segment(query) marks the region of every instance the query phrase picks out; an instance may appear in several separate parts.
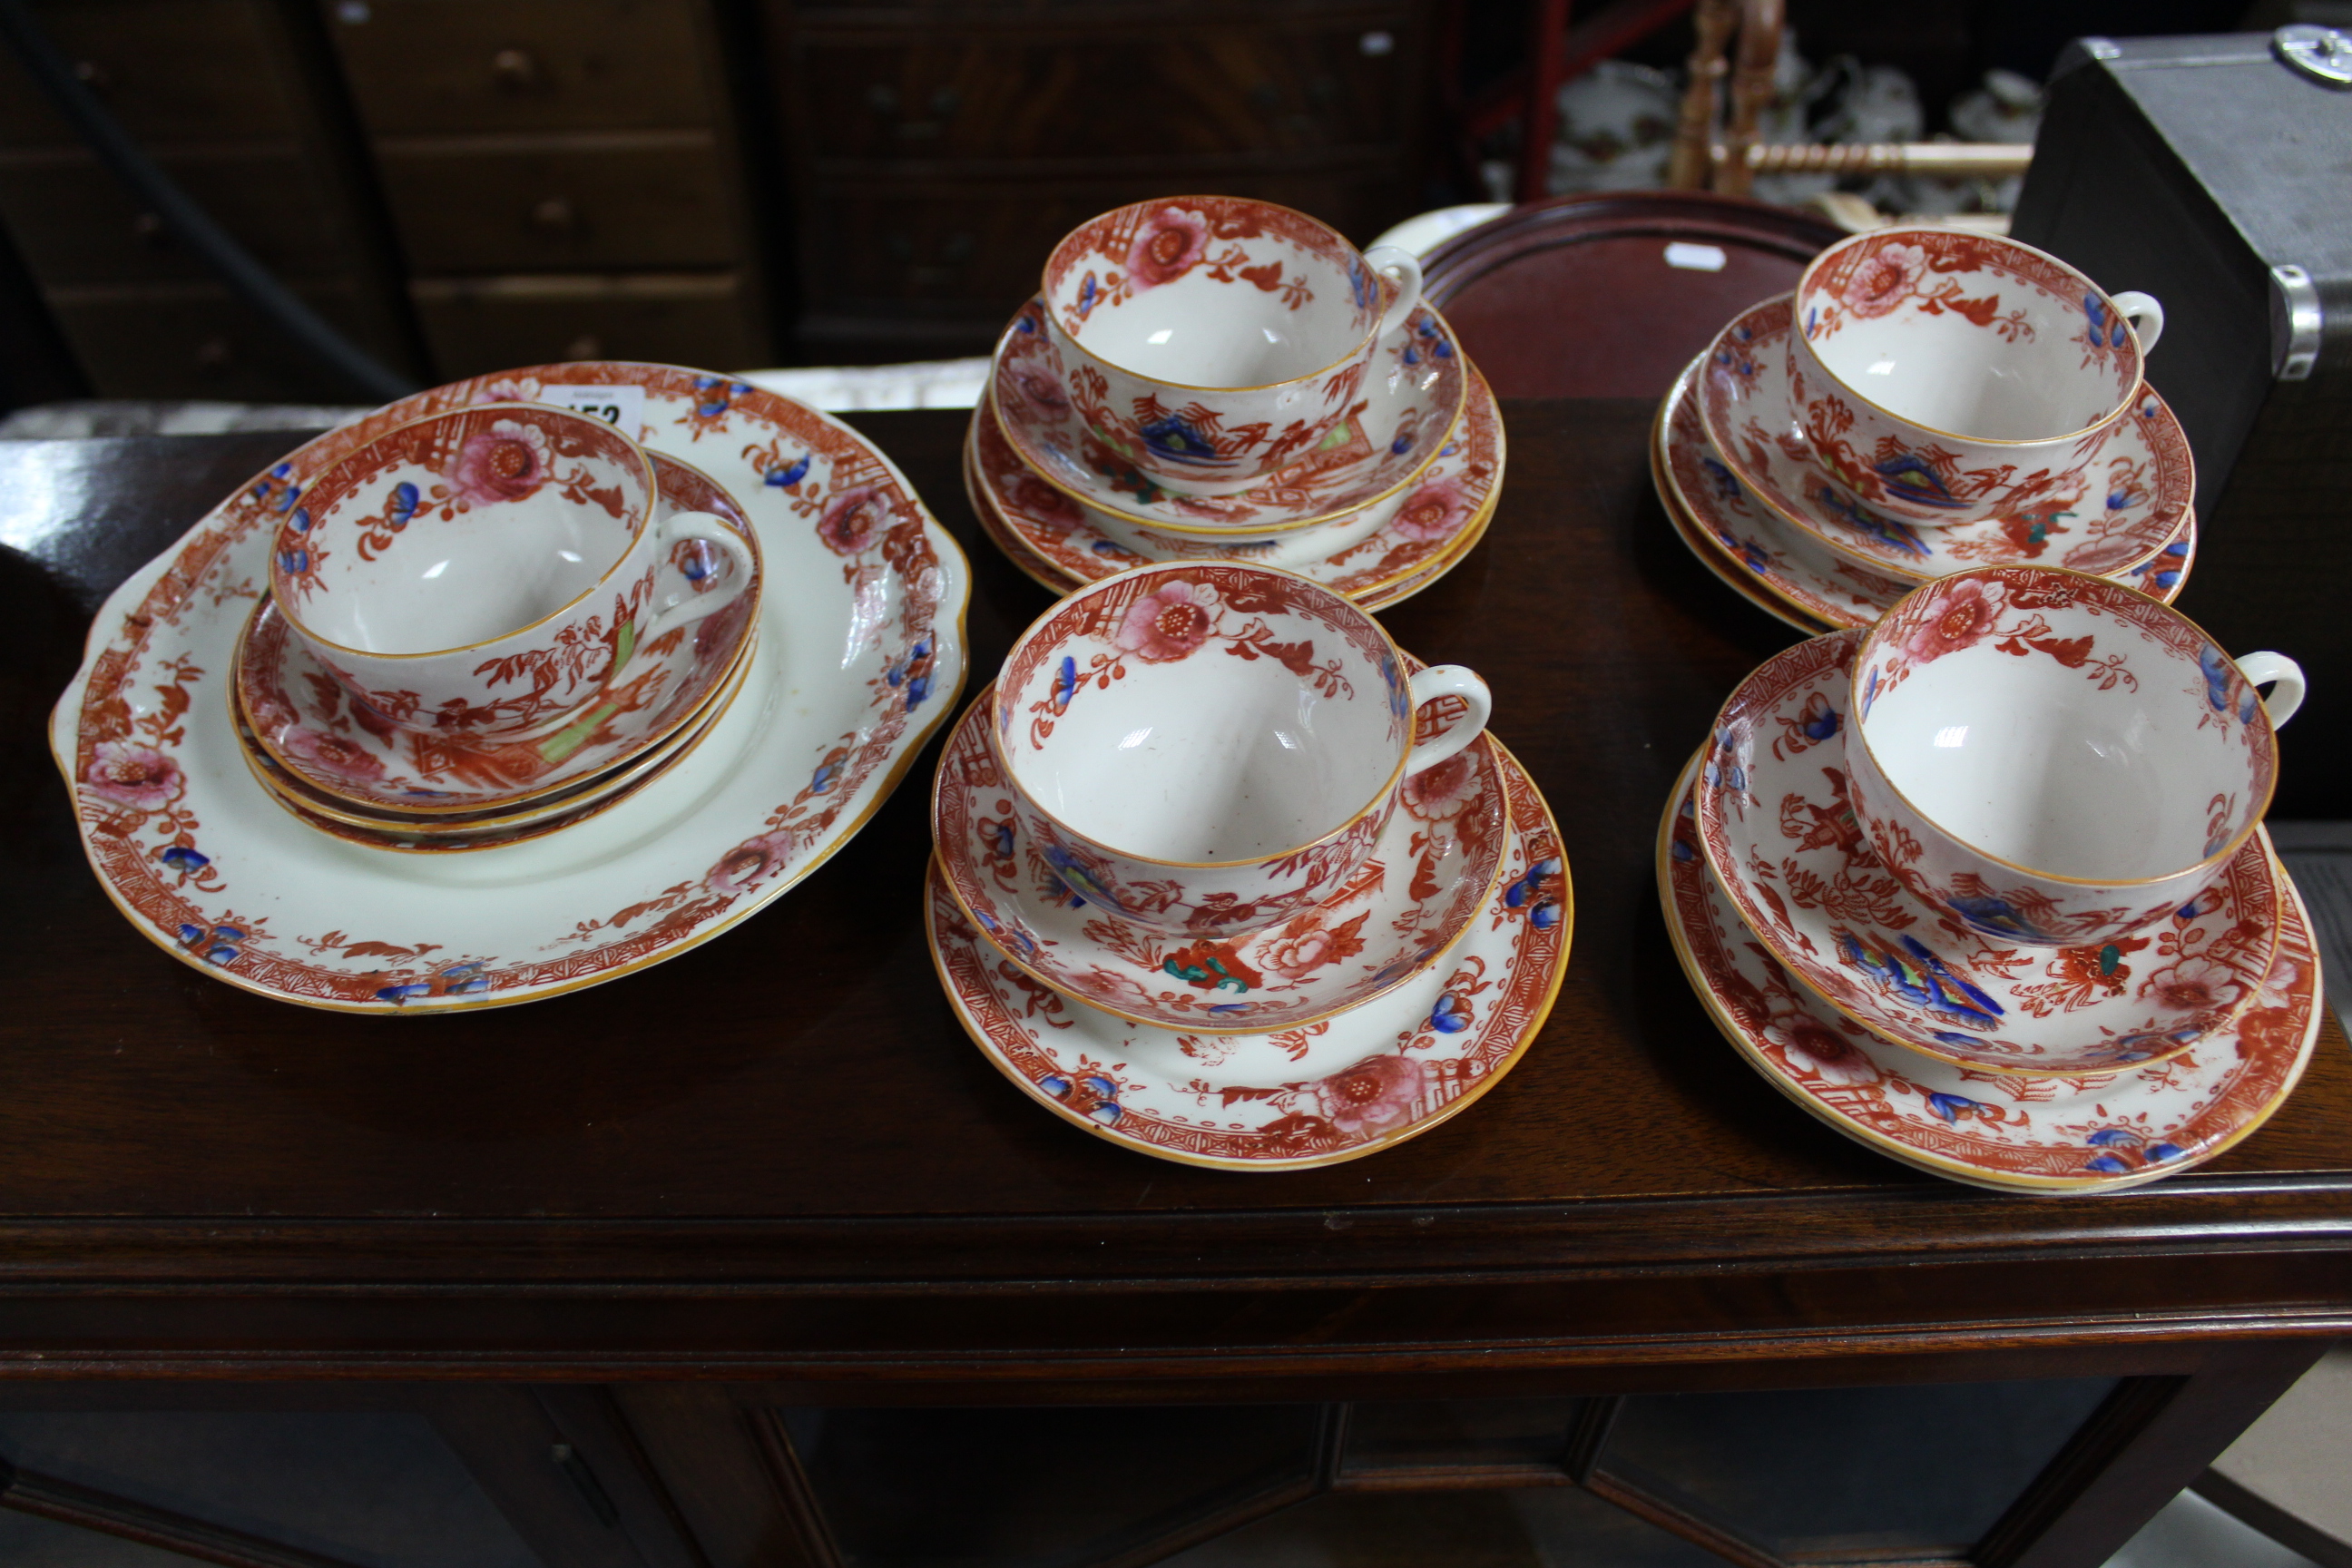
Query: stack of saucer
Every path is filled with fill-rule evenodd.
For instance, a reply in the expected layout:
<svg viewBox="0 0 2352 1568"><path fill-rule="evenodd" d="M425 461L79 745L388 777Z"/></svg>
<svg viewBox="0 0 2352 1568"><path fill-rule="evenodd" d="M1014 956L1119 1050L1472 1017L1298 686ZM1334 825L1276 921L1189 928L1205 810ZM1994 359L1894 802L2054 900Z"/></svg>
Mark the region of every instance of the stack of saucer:
<svg viewBox="0 0 2352 1568"><path fill-rule="evenodd" d="M1520 764L1486 731L1487 689L1470 670L1410 661L1360 606L1302 576L1239 563L1139 567L1072 594L1029 628L950 735L935 784L928 931L943 985L971 1036L998 1068L1039 1102L1104 1138L1165 1159L1237 1169L1290 1168L1350 1160L1416 1135L1464 1109L1507 1071L1542 1025L1564 971L1572 921L1569 876L1549 810Z"/></svg>
<svg viewBox="0 0 2352 1568"><path fill-rule="evenodd" d="M2174 414L2141 376L2142 355L2162 331L2162 310L2146 295L2108 296L2064 263L2011 240L1960 231L1910 228L1878 230L1830 247L1806 269L1796 289L1742 311L1676 382L1661 405L1651 448L1654 479L1675 530L1704 563L1749 601L1805 631L1868 625L1918 584L1972 565L2032 563L2102 575L2169 602L2185 584L2197 543L2193 459Z"/></svg>
<svg viewBox="0 0 2352 1568"><path fill-rule="evenodd" d="M415 853L478 852L560 832L620 804L690 752L726 712L752 658L761 582L760 546L740 506L708 476L674 458L653 455L593 416L543 405L491 404L427 416L395 427L321 472L308 486L271 563L270 585L236 640L227 689L238 742L253 775L274 802L318 831L365 847Z"/></svg>
<svg viewBox="0 0 2352 1568"><path fill-rule="evenodd" d="M1727 1039L1778 1089L1839 1131L1918 1169L2007 1191L2099 1192L2137 1185L2209 1160L2258 1128L2298 1081L2320 1027L2319 975L2308 916L2261 827L2277 764L2273 730L2302 699L2302 672L2277 654L2231 658L2177 612L2128 588L2059 569L1973 568L1913 592L1869 630L1832 633L1785 649L1741 682L1667 804L1657 848L1661 898L1685 970Z"/></svg>
<svg viewBox="0 0 2352 1568"><path fill-rule="evenodd" d="M1420 268L1409 253L1384 247L1365 257L1328 227L1286 207L1235 197L1184 197L1133 205L1097 217L1065 237L1047 261L1042 295L1023 309L1001 342L965 447L966 488L984 528L1023 571L1058 594L1147 563L1240 559L1297 573L1373 609L1401 601L1451 571L1481 537L1501 489L1505 444L1496 400L1434 310L1420 300Z"/></svg>

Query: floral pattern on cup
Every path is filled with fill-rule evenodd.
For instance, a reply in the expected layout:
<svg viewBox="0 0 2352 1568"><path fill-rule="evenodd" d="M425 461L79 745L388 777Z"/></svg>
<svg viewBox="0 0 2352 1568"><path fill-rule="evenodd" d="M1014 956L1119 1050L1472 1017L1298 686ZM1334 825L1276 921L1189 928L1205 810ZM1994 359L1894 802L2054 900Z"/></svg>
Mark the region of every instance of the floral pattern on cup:
<svg viewBox="0 0 2352 1568"><path fill-rule="evenodd" d="M1179 1029L1243 1032L1295 1027L1366 1003L1402 984L1451 946L1495 889L1506 832L1504 793L1491 752L1476 743L1405 780L1398 810L1369 855L1328 898L1266 929L1234 936L1160 933L1121 918L1091 890L1100 873L1073 868L1065 853L1031 839L986 737L988 705L983 695L954 730L943 752L933 800L933 832L940 866L961 908L1007 959L1052 990L1136 1022Z"/></svg>
<svg viewBox="0 0 2352 1568"><path fill-rule="evenodd" d="M2049 951L1986 932L1914 896L1886 868L1854 817L1848 780L1850 674L1863 634L1849 631L1814 639L1777 655L1741 683L1718 717L1696 784L1698 838L1725 893L1802 986L1875 1035L1946 1061L1990 1072L2101 1072L2176 1053L2221 1029L2245 1005L2270 963L2277 917L2273 867L2259 843L2245 843L2214 884L2141 933Z"/></svg>
<svg viewBox="0 0 2352 1568"><path fill-rule="evenodd" d="M2273 794L2277 759L2272 716L2241 665L2282 676L2281 718L2301 700L2301 671L2274 654L2232 660L2197 626L2166 606L2107 580L2034 567L1997 567L1953 575L1913 592L1868 633L1853 664L1853 701L1857 720L1848 749L1853 812L1879 857L1915 894L1988 934L2035 946L2098 944L2125 938L2193 903L2254 832ZM2042 676L2053 689L2093 700L2110 742L2131 752L2162 796L2185 802L2167 813L2158 802L2147 805L2158 823L2143 833L2084 780L2053 770L2047 778L2017 778L1973 813L1990 829L2020 817L2019 791L2058 791L2039 811L2067 811L2082 834L2110 826L2135 838L2100 852L2115 860L2161 861L2147 873L2036 868L1992 852L1930 816L1913 798L1926 781L1962 777L1967 724L1933 726L1938 767L1923 773L1917 743L1921 715L1906 713L1900 737L1885 717L1890 699L1941 660L1969 658L1978 681ZM2192 807L2203 825L2195 843L2182 838L2184 816Z"/></svg>
<svg viewBox="0 0 2352 1568"><path fill-rule="evenodd" d="M1067 883L1124 918L1160 931L1223 938L1271 925L1322 902L1344 883L1381 838L1404 778L1468 744L1485 721L1486 689L1469 671L1446 666L1409 675L1379 626L1345 599L1297 575L1236 563L1202 563L1137 569L1071 595L1021 636L998 679L988 732L1029 837ZM1320 704L1324 722L1283 742L1321 749L1330 773L1294 775L1300 798L1259 800L1255 830L1177 801L1164 826L1138 819L1112 797L1062 803L1049 811L1024 778L1033 772L1053 789L1103 788L1104 722L1126 732L1144 669L1186 665L1181 680L1158 683L1158 706L1117 748L1121 754L1169 721L1208 723L1243 691L1296 690L1297 702ZM1477 721L1440 739L1413 742L1415 703L1444 690L1475 700ZM1064 818L1075 805L1098 818L1118 818L1126 847L1080 831ZM1255 833L1302 833L1286 847L1233 852L1206 847L1231 835L1238 847ZM1204 847L1181 855L1145 853L1132 839L1146 835ZM1244 668L1262 663L1281 672L1252 686ZM1090 729L1077 739L1055 739L1075 715Z"/></svg>
<svg viewBox="0 0 2352 1568"><path fill-rule="evenodd" d="M1411 481L1428 465L1467 399L1468 365L1436 312L1417 308L1397 331L1381 335L1367 362L1372 374L1355 384L1359 395L1314 439L1286 446L1286 459L1276 471L1212 495L1170 486L1138 458L1145 440L1139 426L1116 410L1107 386L1088 391L1103 372L1066 368L1066 357L1050 331L1043 301L1032 300L1014 320L997 348L988 395L1007 437L1034 472L1076 501L1138 525L1207 536L1252 528L1271 533L1318 525L1380 502Z"/></svg>
<svg viewBox="0 0 2352 1568"><path fill-rule="evenodd" d="M1924 527L1876 509L1822 466L1792 394L1804 384L1789 371L1790 301L1781 295L1745 310L1720 332L1706 353L1695 390L1701 423L1714 448L1766 506L1851 566L1917 583L1972 565L2032 562L2104 575L2119 574L2148 561L2176 536L2193 505L2194 461L2178 421L2159 395L2143 387L2129 413L2102 437L2091 460L2040 495L2029 510Z"/></svg>
<svg viewBox="0 0 2352 1568"><path fill-rule="evenodd" d="M2107 296L2065 263L2010 239L1965 230L1896 227L1853 237L1817 256L1798 282L1787 376L1800 437L1818 462L1863 504L1901 521L1936 525L2053 510L2091 493L2083 473L2141 388L2142 345L2122 315L2126 309L2147 315L2151 344L2163 315L2146 295Z"/></svg>
<svg viewBox="0 0 2352 1568"><path fill-rule="evenodd" d="M2177 1054L2112 1073L2081 1077L1994 1073L1939 1061L1880 1039L1804 989L1727 897L1698 845L1696 807L1688 772L1670 800L1661 829L1657 875L1668 928L1687 976L1727 1039L1774 1087L1834 1130L1907 1164L1961 1182L2002 1190L2096 1194L2137 1186L2199 1165L2256 1131L2294 1089L2309 1060L2321 1019L2317 962L2307 916L2284 878L2279 940L2249 1004L2228 1027Z"/></svg>
<svg viewBox="0 0 2352 1568"><path fill-rule="evenodd" d="M1393 991L1329 1019L1260 1035L1208 1034L1138 1026L1056 994L1005 958L961 912L935 858L926 891L928 934L943 984L962 1025L990 1061L1040 1106L1090 1133L1151 1157L1234 1170L1291 1169L1334 1163L1394 1146L1460 1112L1511 1069L1542 1026L1565 971L1573 927L1568 872L1548 809L1522 767L1496 746L1511 824L1500 877L1457 946Z"/></svg>

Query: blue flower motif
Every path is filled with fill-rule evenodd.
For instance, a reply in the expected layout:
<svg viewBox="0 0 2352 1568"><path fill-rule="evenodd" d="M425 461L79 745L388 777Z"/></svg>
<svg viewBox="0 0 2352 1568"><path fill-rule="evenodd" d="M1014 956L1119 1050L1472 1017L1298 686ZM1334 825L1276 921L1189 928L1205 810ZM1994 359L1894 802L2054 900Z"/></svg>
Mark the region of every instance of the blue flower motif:
<svg viewBox="0 0 2352 1568"><path fill-rule="evenodd" d="M433 988L430 981L421 981L399 984L380 988L375 994L376 1000L398 1004L415 996L430 995Z"/></svg>
<svg viewBox="0 0 2352 1568"><path fill-rule="evenodd" d="M1114 1101L1104 1100L1090 1108L1086 1113L1090 1120L1106 1126L1115 1124L1122 1115L1121 1108Z"/></svg>
<svg viewBox="0 0 2352 1568"><path fill-rule="evenodd" d="M1050 1095L1057 1099L1067 1098L1073 1087L1068 1079L1056 1074L1047 1076L1038 1081L1038 1087Z"/></svg>
<svg viewBox="0 0 2352 1568"><path fill-rule="evenodd" d="M1470 1026L1472 1020L1471 1009L1467 1001L1452 992L1441 994L1429 1019L1430 1026L1442 1033L1451 1034L1463 1032Z"/></svg>
<svg viewBox="0 0 2352 1568"><path fill-rule="evenodd" d="M1391 442L1391 450L1393 455L1401 457L1412 449L1415 443L1415 437L1409 432L1399 436Z"/></svg>
<svg viewBox="0 0 2352 1568"><path fill-rule="evenodd" d="M1090 272L1082 281L1077 305L1078 312L1082 320L1087 317L1097 300L1097 283L1094 275Z"/></svg>
<svg viewBox="0 0 2352 1568"><path fill-rule="evenodd" d="M798 483L806 477L812 463L812 456L804 454L788 465L770 469L764 477L764 483L770 487L789 488Z"/></svg>
<svg viewBox="0 0 2352 1568"><path fill-rule="evenodd" d="M1987 934L2047 946L2062 945L2062 939L2042 930L2002 899L1991 895L1953 899L1947 907L1970 927Z"/></svg>
<svg viewBox="0 0 2352 1568"><path fill-rule="evenodd" d="M288 521L287 529L289 532L299 535L307 533L311 525L311 519L307 508L297 508Z"/></svg>
<svg viewBox="0 0 2352 1568"><path fill-rule="evenodd" d="M1120 547L1106 540L1097 540L1090 547L1094 552L1107 556L1115 556L1121 553Z"/></svg>
<svg viewBox="0 0 2352 1568"><path fill-rule="evenodd" d="M984 824L979 831L984 852L993 858L1010 858L1013 851L1015 837L1011 822L1007 821Z"/></svg>
<svg viewBox="0 0 2352 1568"><path fill-rule="evenodd" d="M1168 460L1184 463L1212 463L1223 460L1215 449L1213 439L1197 421L1189 420L1178 414L1171 413L1138 427L1138 433L1150 451Z"/></svg>
<svg viewBox="0 0 2352 1568"><path fill-rule="evenodd" d="M210 864L209 858L189 847L174 845L163 848L159 858L167 868L185 873L198 871Z"/></svg>
<svg viewBox="0 0 2352 1568"><path fill-rule="evenodd" d="M908 684L905 709L910 712L918 709L930 693L930 676L927 673L914 677Z"/></svg>
<svg viewBox="0 0 2352 1568"><path fill-rule="evenodd" d="M2133 1166L2111 1154L2101 1153L2085 1162L2085 1169L2104 1173L2117 1174L2128 1173Z"/></svg>
<svg viewBox="0 0 2352 1568"><path fill-rule="evenodd" d="M299 575L307 572L310 563L306 549L289 548L278 551L277 559L281 568L290 574Z"/></svg>
<svg viewBox="0 0 2352 1568"><path fill-rule="evenodd" d="M1065 656L1058 664L1053 680L1048 700L1056 713L1065 711L1078 691L1079 684L1074 657Z"/></svg>
<svg viewBox="0 0 2352 1568"><path fill-rule="evenodd" d="M810 789L813 794L827 794L837 781L841 772L841 764L838 761L829 760L818 765L812 776Z"/></svg>
<svg viewBox="0 0 2352 1568"><path fill-rule="evenodd" d="M1931 1091L1927 1097L1929 1109L1948 1122L1953 1124L1965 1118L1983 1115L1992 1108L1984 1104L1960 1096Z"/></svg>
<svg viewBox="0 0 2352 1568"><path fill-rule="evenodd" d="M402 480L394 487L386 514L386 522L395 531L403 531L417 511L420 499L415 484Z"/></svg>
<svg viewBox="0 0 2352 1568"><path fill-rule="evenodd" d="M1876 514L1834 487L1823 483L1814 497L1828 510L1845 519L1861 531L1900 552L1919 559L1928 558L1934 552L1916 530L1906 524Z"/></svg>
<svg viewBox="0 0 2352 1568"><path fill-rule="evenodd" d="M1409 367L1420 363L1420 353L1409 342L1402 350L1402 363Z"/></svg>
<svg viewBox="0 0 2352 1568"><path fill-rule="evenodd" d="M2199 662L2204 677L2209 705L2216 711L2227 715L2231 710L2231 685L2236 671L2234 665L2218 649L2209 644L2200 648Z"/></svg>

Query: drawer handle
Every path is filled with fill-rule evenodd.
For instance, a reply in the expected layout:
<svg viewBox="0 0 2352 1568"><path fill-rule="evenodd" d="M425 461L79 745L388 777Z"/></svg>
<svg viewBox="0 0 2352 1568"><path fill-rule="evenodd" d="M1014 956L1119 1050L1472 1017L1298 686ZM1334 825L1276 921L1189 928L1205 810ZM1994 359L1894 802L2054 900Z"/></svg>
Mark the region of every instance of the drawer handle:
<svg viewBox="0 0 2352 1568"><path fill-rule="evenodd" d="M492 74L503 86L516 89L528 89L540 85L541 75L537 60L530 51L520 48L505 48L496 52L491 60Z"/></svg>

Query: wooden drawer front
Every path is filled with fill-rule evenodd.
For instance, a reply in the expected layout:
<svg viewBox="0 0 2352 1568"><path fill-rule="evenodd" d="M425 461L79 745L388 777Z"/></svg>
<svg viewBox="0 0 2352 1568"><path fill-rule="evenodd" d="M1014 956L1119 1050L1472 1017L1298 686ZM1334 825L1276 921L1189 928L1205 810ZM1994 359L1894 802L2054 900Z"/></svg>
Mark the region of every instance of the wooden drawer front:
<svg viewBox="0 0 2352 1568"><path fill-rule="evenodd" d="M46 289L47 302L99 396L120 398L207 398L252 401L361 402L362 395L298 350L285 335L215 284L145 288L78 287ZM329 284L295 289L303 300L358 342L383 357L397 352L372 330L372 312L356 289Z"/></svg>
<svg viewBox="0 0 2352 1568"><path fill-rule="evenodd" d="M373 134L693 126L711 122L716 90L705 80L696 20L699 0L372 0L357 7L322 0L329 26L362 119Z"/></svg>
<svg viewBox="0 0 2352 1568"><path fill-rule="evenodd" d="M642 145L616 148L605 138L584 149L551 146L505 152L410 143L378 147L380 174L410 265L418 272L459 272L580 267L693 267L730 265L739 259L730 192L709 137L699 132L626 138Z"/></svg>
<svg viewBox="0 0 2352 1568"><path fill-rule="evenodd" d="M31 271L46 284L211 279L212 273L189 247L142 207L115 176L85 153L0 157L0 209ZM230 154L162 158L161 163L195 201L273 272L282 277L316 278L345 271L348 257L330 215L337 210L302 160L292 156Z"/></svg>
<svg viewBox="0 0 2352 1568"><path fill-rule="evenodd" d="M577 358L634 359L730 370L767 363L774 357L740 279L731 274L677 277L541 277L469 279L416 279L410 289L438 374L453 378L527 364Z"/></svg>
<svg viewBox="0 0 2352 1568"><path fill-rule="evenodd" d="M148 148L182 141L226 142L291 136L299 117L283 92L278 44L253 0L76 0L37 6L37 19L130 132ZM79 138L4 48L0 50L0 146L79 146Z"/></svg>
<svg viewBox="0 0 2352 1568"><path fill-rule="evenodd" d="M801 210L803 289L811 305L831 310L885 310L899 305L975 305L1005 318L1039 288L1044 261L1055 243L1081 222L1115 205L1171 193L1162 176L1148 181L1027 184L916 184L819 185ZM1219 193L1260 197L1308 211L1361 243L1412 209L1413 192L1400 193L1391 175L1363 171L1348 175L1287 175L1220 179Z"/></svg>
<svg viewBox="0 0 2352 1568"><path fill-rule="evenodd" d="M820 158L894 159L1084 158L1260 153L1381 145L1402 134L1423 68L1394 45L1395 32L1358 26L1284 31L1237 24L1117 32L1047 44L1001 37L916 45L809 43L801 50L802 132L809 154ZM1365 52L1368 32L1391 38L1387 52Z"/></svg>

